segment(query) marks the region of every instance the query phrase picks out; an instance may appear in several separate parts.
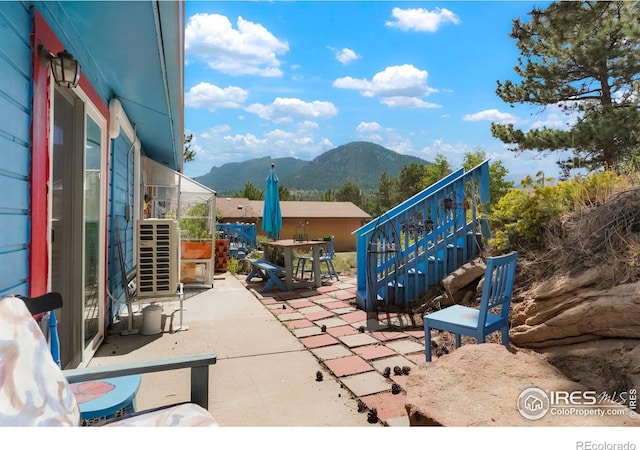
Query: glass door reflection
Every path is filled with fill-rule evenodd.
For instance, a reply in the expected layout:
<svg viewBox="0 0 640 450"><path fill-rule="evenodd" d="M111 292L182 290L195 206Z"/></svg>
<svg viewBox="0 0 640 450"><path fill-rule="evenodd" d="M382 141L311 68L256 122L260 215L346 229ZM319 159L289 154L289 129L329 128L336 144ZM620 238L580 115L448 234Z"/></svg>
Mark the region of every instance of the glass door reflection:
<svg viewBox="0 0 640 450"><path fill-rule="evenodd" d="M102 131L98 124L88 115L86 115L85 165L84 176L84 301L84 333L85 351L89 348L93 340L99 335L101 326L100 322L102 316L101 311L102 307L100 297L100 275L99 271L101 266L99 258L100 252L100 228L101 156Z"/></svg>

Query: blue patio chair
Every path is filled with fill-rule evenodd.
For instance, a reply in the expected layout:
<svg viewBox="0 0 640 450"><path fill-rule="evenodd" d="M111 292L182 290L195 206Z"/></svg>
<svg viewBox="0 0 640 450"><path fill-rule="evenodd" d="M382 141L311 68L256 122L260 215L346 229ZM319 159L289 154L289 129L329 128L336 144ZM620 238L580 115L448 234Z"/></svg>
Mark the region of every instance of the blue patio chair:
<svg viewBox="0 0 640 450"><path fill-rule="evenodd" d="M295 270L294 274L294 278L299 278L304 279L305 273L308 272L313 273L313 271L304 270L308 261L312 264L313 258L310 254L298 254L297 257L297 261Z"/></svg>
<svg viewBox="0 0 640 450"><path fill-rule="evenodd" d="M320 264L324 263L326 268L326 272L322 272L321 277L330 279L334 278L339 282L339 277L335 269L333 262L335 252L334 241L335 237L333 235L324 239L327 243L322 254L319 258L319 262ZM313 279L313 256L307 255L299 255L294 276L298 277L300 273L304 280L305 273L310 273L312 281ZM311 262L311 269L306 269L306 263Z"/></svg>
<svg viewBox="0 0 640 450"><path fill-rule="evenodd" d="M450 332L455 334L455 349L460 346L460 336L463 335L475 337L477 343L484 343L487 335L500 329L502 336L502 345L509 346L508 317L516 268L517 251L506 255L487 258L484 284L479 309L471 308L459 305L454 305L424 316L425 344L426 361L431 362L431 328ZM491 312L498 309L501 311Z"/></svg>

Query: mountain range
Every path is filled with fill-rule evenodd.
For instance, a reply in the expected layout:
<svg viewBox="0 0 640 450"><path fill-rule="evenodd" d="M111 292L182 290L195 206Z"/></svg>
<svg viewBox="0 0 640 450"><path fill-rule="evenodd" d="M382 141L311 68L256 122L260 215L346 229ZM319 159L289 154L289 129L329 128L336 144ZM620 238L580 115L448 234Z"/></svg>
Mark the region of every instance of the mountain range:
<svg viewBox="0 0 640 450"><path fill-rule="evenodd" d="M391 177L397 177L403 167L412 163L432 164L420 158L400 154L377 144L368 142L352 142L327 151L310 161L306 161L291 157L273 159L269 157L257 158L242 162L225 164L219 167L213 167L208 174L193 178L198 182L214 190L221 196L231 196L244 189L246 183L250 183L259 189L263 189L271 164L275 164L277 174L281 185L292 191L318 191L323 192L329 189L338 190L346 183L353 183L358 185L365 191L371 192L377 190L381 174L385 172Z"/></svg>

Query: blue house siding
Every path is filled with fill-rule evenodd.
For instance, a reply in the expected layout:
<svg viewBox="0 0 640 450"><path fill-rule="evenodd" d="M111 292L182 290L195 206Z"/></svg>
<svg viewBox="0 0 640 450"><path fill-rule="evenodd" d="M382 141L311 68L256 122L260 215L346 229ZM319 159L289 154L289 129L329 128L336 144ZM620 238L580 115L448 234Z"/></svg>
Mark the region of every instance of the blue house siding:
<svg viewBox="0 0 640 450"><path fill-rule="evenodd" d="M108 278L107 282L111 295L120 301L117 303L111 300L109 315L109 324L113 323L113 320L123 308L125 299L118 256L115 246L116 240L116 232L119 233L124 256L126 269L130 270L133 266L134 218L130 217L127 211L133 211L129 206L134 204L134 152L131 141L127 138L125 133L121 132L118 137L111 141L110 169L109 188L110 196L109 215L108 222L109 226L108 273Z"/></svg>
<svg viewBox="0 0 640 450"><path fill-rule="evenodd" d="M125 252L126 268L130 269L133 264L133 218L127 223L125 219L125 204L133 205L134 180L133 171L133 153L129 154L130 162L127 166L127 155L132 144L123 132L118 137L111 140L108 195L110 200L107 209L108 244L107 253L107 288L112 298L108 299L107 316L107 324L111 325L113 320L124 306L125 295L122 286L119 262L115 246L116 239L115 230L121 230L120 238ZM79 3L76 11L73 7L68 11L64 2L48 1L46 2L35 2L38 10L51 28L64 42L67 50L82 62L82 76L88 80L104 102L108 104L110 99L115 95L112 87L99 69L99 64L83 43L83 39L77 32L69 13L73 10L75 14L80 14L84 20L89 20L96 11L89 3L85 5ZM127 180L127 170L129 170L129 176ZM127 183L130 184L127 192Z"/></svg>
<svg viewBox="0 0 640 450"><path fill-rule="evenodd" d="M49 207L51 199L51 130L54 124L49 109L53 103L50 69L44 64L34 63L35 50L39 44L51 52L68 51L81 63L80 85L76 93L79 100L92 105L86 109L88 115L110 118L111 106L122 101L123 132L118 136L110 126L102 129L108 136L109 167L105 167L107 204L100 237L107 231L106 248L100 247L100 275L106 275L105 286L113 300L106 299L106 323L111 324L124 306L124 293L116 242L123 242L126 269L134 268L135 219L142 211L134 212L132 206L140 206L141 199L136 196L140 179L137 164L141 144L154 161L164 161L174 169L181 167L183 117L184 7L183 2L171 2L161 5L154 1L126 2L73 2L62 0L35 1L15 0L0 2L0 295L36 295L50 288L64 286L50 279L51 253ZM79 309L84 303L81 295L73 295L63 308L68 317L58 327L73 353L72 360L84 362L92 350L80 355L80 349L95 349L104 335L101 328L94 342L83 341ZM65 282L79 292L81 280L72 276L78 268L75 253L64 257L71 263ZM80 216L76 206L70 213L74 219ZM80 180L80 173L74 172L74 180ZM120 120L109 120L109 124L115 124Z"/></svg>
<svg viewBox="0 0 640 450"><path fill-rule="evenodd" d="M0 48L0 296L11 294L27 295L29 286L29 237L30 223L29 218L30 196L29 180L31 139L30 135L32 92L32 69L31 60L32 52L29 37L32 30L32 22L29 8L24 3L10 2L1 2L0 7L0 34L2 41Z"/></svg>

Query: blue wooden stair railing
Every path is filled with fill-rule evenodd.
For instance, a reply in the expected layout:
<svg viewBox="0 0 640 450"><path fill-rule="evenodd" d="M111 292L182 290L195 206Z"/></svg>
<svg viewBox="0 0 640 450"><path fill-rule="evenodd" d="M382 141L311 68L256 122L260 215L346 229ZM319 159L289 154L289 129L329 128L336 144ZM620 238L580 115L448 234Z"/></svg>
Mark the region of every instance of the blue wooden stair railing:
<svg viewBox="0 0 640 450"><path fill-rule="evenodd" d="M216 230L222 233L222 239L229 239L229 252L231 256L237 259L243 259L252 250L257 247L256 238L256 225L248 223L216 223Z"/></svg>
<svg viewBox="0 0 640 450"><path fill-rule="evenodd" d="M355 231L357 238L357 306L366 311L376 311L391 305L404 305L421 296L448 274L467 262L479 253L483 236L487 237L488 227L480 225L482 220L478 217L478 206L489 201L489 162L485 161L467 172L462 169L454 172Z"/></svg>

